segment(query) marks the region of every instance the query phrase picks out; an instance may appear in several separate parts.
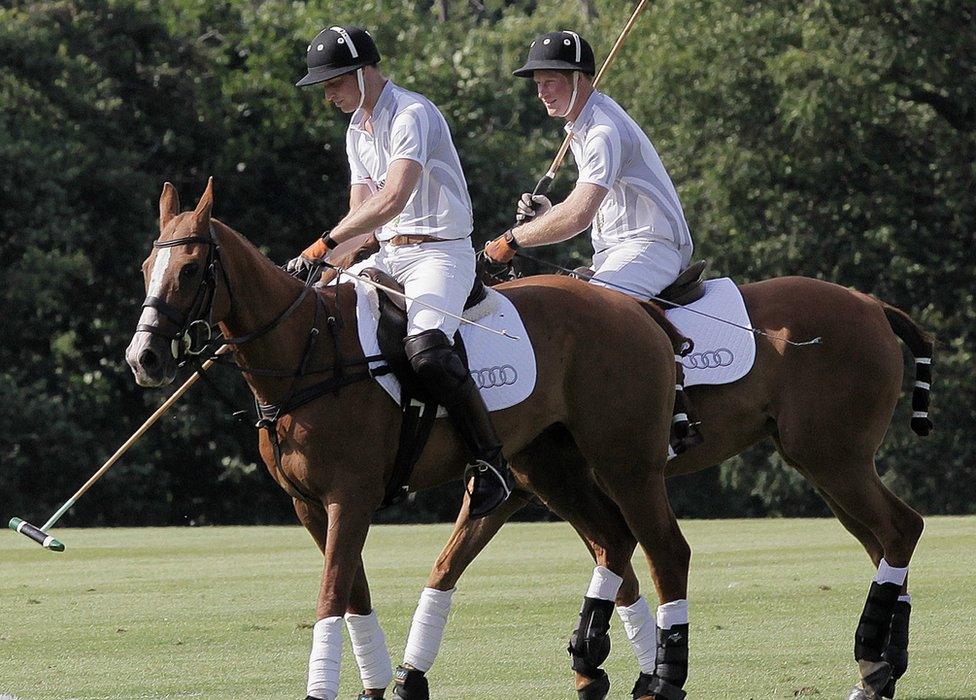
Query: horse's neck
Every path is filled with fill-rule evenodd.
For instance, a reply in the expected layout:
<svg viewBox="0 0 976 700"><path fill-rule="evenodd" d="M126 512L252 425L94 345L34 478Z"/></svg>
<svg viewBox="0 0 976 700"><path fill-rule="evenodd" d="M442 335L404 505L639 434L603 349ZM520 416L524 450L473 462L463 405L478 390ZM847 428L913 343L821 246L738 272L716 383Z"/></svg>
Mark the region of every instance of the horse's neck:
<svg viewBox="0 0 976 700"><path fill-rule="evenodd" d="M304 290L301 283L281 270L236 232L225 225L214 223L218 227L221 259L232 291L230 311L220 325L225 337L242 337L266 327L286 312ZM236 361L243 367L280 370L290 372L298 369L315 316L315 292L309 292L298 308L271 330L235 348ZM245 374L245 379L260 400L269 402L279 399L293 383L291 378L264 377Z"/></svg>

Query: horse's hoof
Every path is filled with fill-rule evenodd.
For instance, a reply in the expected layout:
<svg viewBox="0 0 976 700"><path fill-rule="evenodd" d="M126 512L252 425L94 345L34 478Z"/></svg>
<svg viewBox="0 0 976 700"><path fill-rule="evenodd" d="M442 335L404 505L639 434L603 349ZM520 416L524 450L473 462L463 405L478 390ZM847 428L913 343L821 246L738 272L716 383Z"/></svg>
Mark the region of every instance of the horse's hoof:
<svg viewBox="0 0 976 700"><path fill-rule="evenodd" d="M857 685L853 687L848 695L846 700L878 700L879 696L872 692L870 693Z"/></svg>

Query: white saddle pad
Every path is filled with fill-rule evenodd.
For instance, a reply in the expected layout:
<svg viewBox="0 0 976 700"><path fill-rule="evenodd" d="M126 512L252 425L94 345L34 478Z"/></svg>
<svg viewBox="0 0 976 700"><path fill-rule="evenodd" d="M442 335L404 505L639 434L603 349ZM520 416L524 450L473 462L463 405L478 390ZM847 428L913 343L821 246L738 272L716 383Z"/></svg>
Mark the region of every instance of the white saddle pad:
<svg viewBox="0 0 976 700"><path fill-rule="evenodd" d="M488 288L485 300L463 313L465 318L496 330L505 330L517 340L491 333L467 324L461 324L461 334L467 354L471 376L478 387L489 411L497 411L516 405L528 397L534 389L537 375L535 355L528 334L514 305L503 294ZM357 281L357 320L360 345L367 356L380 354L377 332L379 314L376 290L368 285ZM385 374L375 379L399 406L400 403L400 384L392 374ZM374 361L370 367L384 365L384 361ZM439 416L445 415L441 407Z"/></svg>
<svg viewBox="0 0 976 700"><path fill-rule="evenodd" d="M689 355L681 359L685 376L685 386L727 384L735 381L746 375L752 367L755 359L755 338L752 332L694 313L692 310L730 321L741 326L752 328L742 296L736 284L729 277L705 281L705 296L686 307L666 310L667 317L682 333L694 341L694 349Z"/></svg>

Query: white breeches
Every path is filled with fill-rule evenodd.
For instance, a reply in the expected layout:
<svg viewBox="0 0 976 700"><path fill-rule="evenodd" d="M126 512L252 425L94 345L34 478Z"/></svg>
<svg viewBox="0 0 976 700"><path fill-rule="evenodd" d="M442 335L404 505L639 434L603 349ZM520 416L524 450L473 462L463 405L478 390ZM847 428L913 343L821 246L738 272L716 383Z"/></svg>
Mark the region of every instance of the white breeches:
<svg viewBox="0 0 976 700"><path fill-rule="evenodd" d="M683 254L664 242L654 241L633 240L620 243L593 255L592 268L595 274L592 283L607 287L644 300L657 295L677 278L680 273L690 262L691 252L690 248Z"/></svg>
<svg viewBox="0 0 976 700"><path fill-rule="evenodd" d="M388 273L404 286L404 294L412 300L407 301L408 336L432 329L440 329L452 341L460 322L456 319L429 308L425 304L460 316L475 279L475 253L470 238L455 240L397 246L384 244L379 252L349 270L356 271L369 267L376 267Z"/></svg>

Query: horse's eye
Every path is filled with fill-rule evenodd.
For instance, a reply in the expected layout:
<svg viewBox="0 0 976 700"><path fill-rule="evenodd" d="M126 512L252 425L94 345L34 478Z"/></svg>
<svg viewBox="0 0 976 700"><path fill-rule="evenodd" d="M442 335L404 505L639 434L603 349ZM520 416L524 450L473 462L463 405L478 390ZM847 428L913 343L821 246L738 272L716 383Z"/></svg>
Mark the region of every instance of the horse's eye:
<svg viewBox="0 0 976 700"><path fill-rule="evenodd" d="M186 280L195 277L199 271L200 267L197 262L188 262L181 268L180 275L181 279Z"/></svg>

